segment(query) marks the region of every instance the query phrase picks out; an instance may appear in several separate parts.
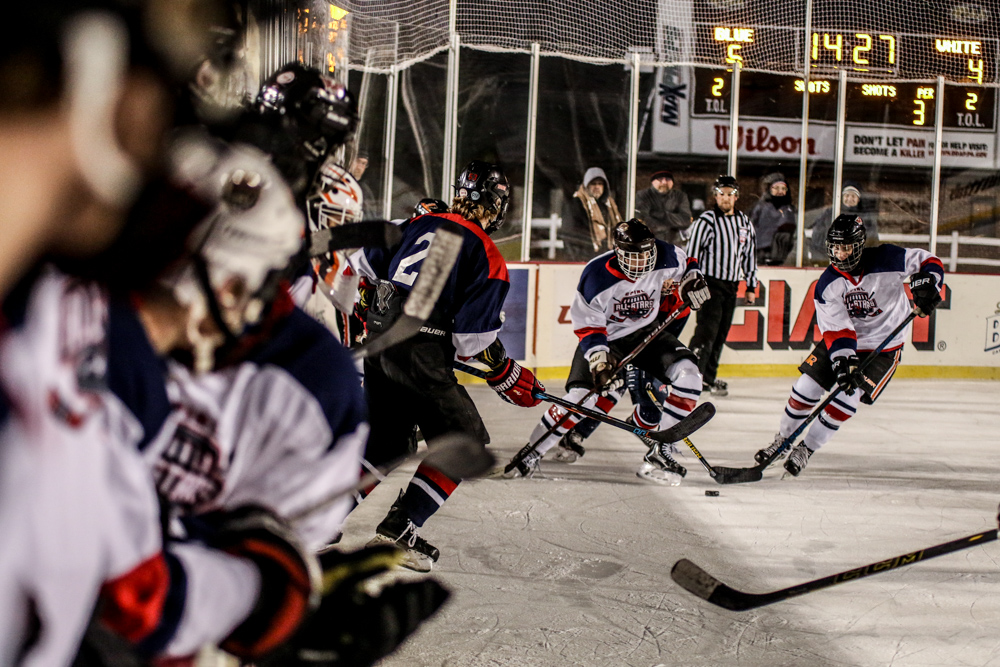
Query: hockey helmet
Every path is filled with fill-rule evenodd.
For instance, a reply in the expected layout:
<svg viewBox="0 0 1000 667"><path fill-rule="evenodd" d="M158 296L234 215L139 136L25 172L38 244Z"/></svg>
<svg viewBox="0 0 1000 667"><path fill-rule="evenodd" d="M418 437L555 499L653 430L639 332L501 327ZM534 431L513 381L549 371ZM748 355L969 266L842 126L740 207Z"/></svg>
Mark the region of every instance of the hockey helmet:
<svg viewBox="0 0 1000 667"><path fill-rule="evenodd" d="M643 223L633 218L618 224L614 229L613 234L615 253L620 269L630 280L635 281L654 269L657 258L655 238L650 229Z"/></svg>
<svg viewBox="0 0 1000 667"><path fill-rule="evenodd" d="M458 177L455 187L457 198L467 199L474 204L481 205L489 213L494 215L492 222L484 230L490 235L502 226L510 202L510 188L508 180L502 169L499 165L478 160L472 160Z"/></svg>
<svg viewBox="0 0 1000 667"><path fill-rule="evenodd" d="M721 189L727 187L733 189L733 194L739 195L739 186L735 177L728 175L719 175L713 185L713 192L716 194L721 194Z"/></svg>
<svg viewBox="0 0 1000 667"><path fill-rule="evenodd" d="M334 164L329 157L316 176L306 201L310 230L314 232L330 227L357 222L362 219L363 195L361 188L356 179L342 166Z"/></svg>
<svg viewBox="0 0 1000 667"><path fill-rule="evenodd" d="M332 150L346 142L353 135L358 123L357 104L352 94L343 86L314 68L297 63L287 64L269 77L257 95L253 108L257 114L288 132L293 136L303 157L309 161L320 161Z"/></svg>
<svg viewBox="0 0 1000 667"><path fill-rule="evenodd" d="M866 243L866 231L862 219L855 214L842 214L832 222L826 236L826 247L831 263L835 268L848 272L856 268L861 260L863 249ZM841 260L836 254L845 252L850 253Z"/></svg>
<svg viewBox="0 0 1000 667"><path fill-rule="evenodd" d="M444 202L440 200L432 198L425 198L420 200L414 208L414 217L429 214L447 213L449 209L448 205Z"/></svg>

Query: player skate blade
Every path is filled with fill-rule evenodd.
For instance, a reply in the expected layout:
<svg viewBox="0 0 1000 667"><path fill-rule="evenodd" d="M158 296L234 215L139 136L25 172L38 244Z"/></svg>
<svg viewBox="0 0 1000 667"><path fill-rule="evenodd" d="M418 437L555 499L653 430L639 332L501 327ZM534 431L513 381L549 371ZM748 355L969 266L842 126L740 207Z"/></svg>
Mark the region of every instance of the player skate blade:
<svg viewBox="0 0 1000 667"><path fill-rule="evenodd" d="M660 485L679 486L683 478L679 475L675 473L663 470L645 461L636 473L637 477Z"/></svg>
<svg viewBox="0 0 1000 667"><path fill-rule="evenodd" d="M390 538L376 533L376 536L365 545L370 547L375 546L393 545L402 549L402 556L399 563L399 566L413 571L425 573L431 571L433 566L433 560L425 554L409 549L404 549L401 545Z"/></svg>

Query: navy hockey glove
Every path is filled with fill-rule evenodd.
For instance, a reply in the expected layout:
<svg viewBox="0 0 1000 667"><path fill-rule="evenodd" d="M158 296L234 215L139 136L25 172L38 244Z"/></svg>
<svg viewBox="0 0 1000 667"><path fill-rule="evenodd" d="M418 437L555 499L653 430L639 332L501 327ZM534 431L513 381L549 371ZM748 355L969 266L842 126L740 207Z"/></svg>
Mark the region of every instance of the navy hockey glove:
<svg viewBox="0 0 1000 667"><path fill-rule="evenodd" d="M938 289L936 286L936 279L933 274L926 272L919 272L911 276L910 281L910 287L913 298L914 307L918 310L918 316L925 317L929 315L942 300Z"/></svg>
<svg viewBox="0 0 1000 667"><path fill-rule="evenodd" d="M838 388L847 395L853 395L856 388L860 386L860 380L857 376L856 369L858 365L858 358L854 355L843 357L839 357L833 361L832 366Z"/></svg>
<svg viewBox="0 0 1000 667"><path fill-rule="evenodd" d="M393 545L364 548L353 552L327 551L319 557L324 568L323 581L324 595L319 607L302 626L292 640L261 663L261 667L366 667L395 651L420 624L435 613L449 597L448 591L433 579L384 583L387 573L402 561L402 552Z"/></svg>
<svg viewBox="0 0 1000 667"><path fill-rule="evenodd" d="M319 567L314 556L307 550L287 523L268 509L248 505L229 511L218 511L198 516L195 520L209 546L250 560L260 569L261 591L255 607L250 614L220 645L225 651L245 660L257 660L287 641L318 600L319 580Z"/></svg>
<svg viewBox="0 0 1000 667"><path fill-rule="evenodd" d="M679 288L679 296L694 310L698 310L705 302L711 298L711 294L705 277L699 272L695 271L691 271L681 280Z"/></svg>
<svg viewBox="0 0 1000 667"><path fill-rule="evenodd" d="M529 369L522 367L510 358L487 376L487 383L501 398L509 403L522 407L533 407L541 403L541 399L535 397L534 392L538 391L545 392L544 388Z"/></svg>

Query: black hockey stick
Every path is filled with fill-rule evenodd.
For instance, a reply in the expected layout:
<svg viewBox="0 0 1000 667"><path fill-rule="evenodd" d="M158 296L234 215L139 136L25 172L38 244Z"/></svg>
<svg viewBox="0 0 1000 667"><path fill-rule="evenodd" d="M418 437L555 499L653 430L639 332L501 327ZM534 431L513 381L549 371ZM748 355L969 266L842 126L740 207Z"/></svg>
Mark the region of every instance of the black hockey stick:
<svg viewBox="0 0 1000 667"><path fill-rule="evenodd" d="M462 226L450 221L445 221L437 229L430 243L426 257L422 261L417 278L403 306L403 312L388 330L374 338L371 342L355 350L354 357L360 359L379 354L389 348L415 335L429 318L442 292L463 245L464 238Z"/></svg>
<svg viewBox="0 0 1000 667"><path fill-rule="evenodd" d="M704 403L696 407L689 415L673 426L661 431L651 431L615 418L603 412L586 408L581 405L541 391L536 391L533 395L541 400L553 403L573 412L630 432L641 437L664 443L671 443L685 438L699 429L714 417L716 409L712 403ZM472 366L456 361L453 366L458 370L480 378L486 378L486 373Z"/></svg>
<svg viewBox="0 0 1000 667"><path fill-rule="evenodd" d="M672 313L658 326L645 337L626 357L619 361L614 371L615 377L629 363L636 357L673 322L684 308L679 308ZM527 444L512 457L511 461L504 466L504 473L509 473L529 455L535 451L538 445L550 435L569 418L571 412L567 412L551 426L536 440ZM592 396L598 393L597 388L591 390L579 400L578 404L584 403Z"/></svg>
<svg viewBox="0 0 1000 667"><path fill-rule="evenodd" d="M692 451L701 464L705 467L711 478L719 484L728 484L758 481L762 478L762 471L755 468L741 469L743 468L732 468L720 466L712 466L689 439L685 437L683 441Z"/></svg>
<svg viewBox="0 0 1000 667"><path fill-rule="evenodd" d="M389 248L399 243L402 237L402 232L399 226L387 221L363 221L323 229L311 234L309 253L310 257L316 257L340 250L366 247Z"/></svg>
<svg viewBox="0 0 1000 667"><path fill-rule="evenodd" d="M716 480L723 484L727 484L754 481L758 481L763 478L763 471L787 449L804 431L809 424L839 395L840 391L839 387L833 390L792 433L784 440L779 448L766 460L751 468L731 469L733 473ZM854 373L860 372L873 362L891 340L895 338L917 315L915 309L860 363Z"/></svg>
<svg viewBox="0 0 1000 667"><path fill-rule="evenodd" d="M494 455L485 447L468 435L459 433L451 433L440 437L429 443L426 451L421 451L398 458L372 472L365 473L354 485L335 491L326 497L297 512L288 518L292 521L298 521L337 502L346 496L355 494L378 482L399 466L415 459L422 458L423 463L436 469L451 479L468 479L480 476L492 469L496 462Z"/></svg>
<svg viewBox="0 0 1000 667"><path fill-rule="evenodd" d="M683 588L696 596L716 605L732 611L745 611L813 592L839 584L892 570L932 558L997 540L999 530L993 529L955 540L898 556L779 590L760 594L748 593L734 589L710 575L697 565L686 559L677 560L671 571L671 578Z"/></svg>

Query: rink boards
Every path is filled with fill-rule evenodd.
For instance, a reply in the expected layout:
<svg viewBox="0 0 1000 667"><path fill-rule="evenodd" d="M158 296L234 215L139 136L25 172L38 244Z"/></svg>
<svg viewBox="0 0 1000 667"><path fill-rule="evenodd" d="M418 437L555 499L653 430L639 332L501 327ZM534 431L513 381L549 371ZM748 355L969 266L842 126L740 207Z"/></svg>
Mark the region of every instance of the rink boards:
<svg viewBox="0 0 1000 667"><path fill-rule="evenodd" d="M948 274L942 303L931 317L916 320L904 350L903 364L896 375L903 377L923 377L1000 379L1000 276ZM770 268L759 270L760 287L755 305L749 307L741 297L721 361L720 376L770 376L793 375L806 353L821 337L815 324L812 291L822 271L818 269ZM541 378L565 378L577 344L568 313L583 265L555 263L510 264L511 290L505 303L502 339L514 357L537 369ZM695 328L693 315L681 338L686 342Z"/></svg>

